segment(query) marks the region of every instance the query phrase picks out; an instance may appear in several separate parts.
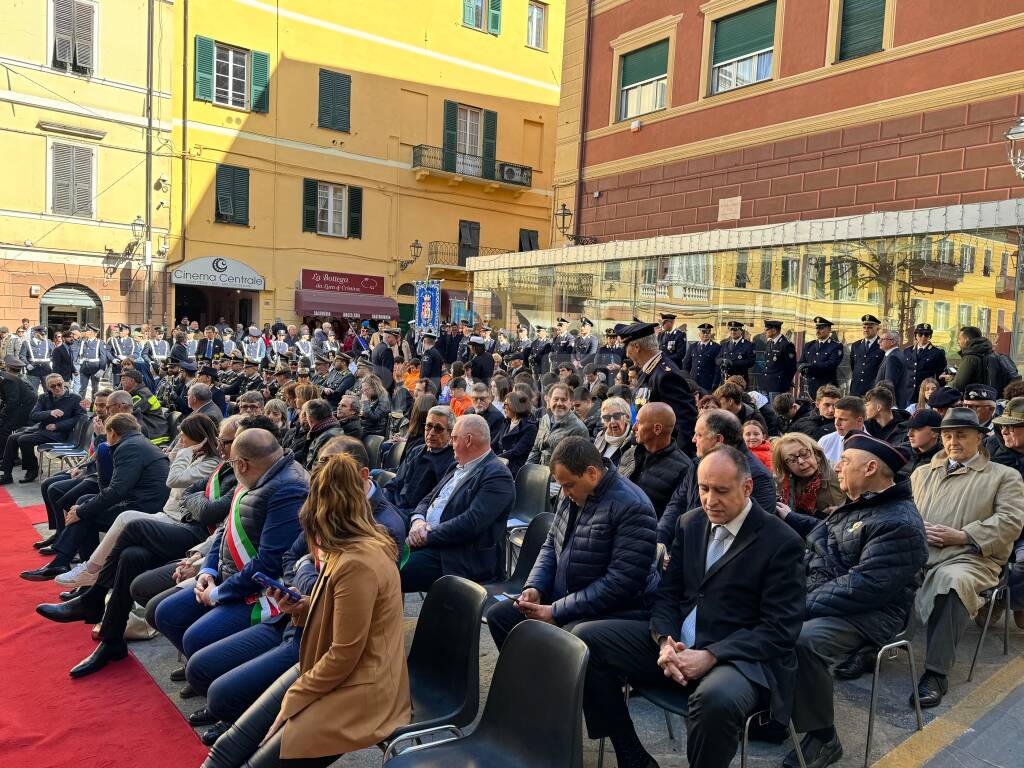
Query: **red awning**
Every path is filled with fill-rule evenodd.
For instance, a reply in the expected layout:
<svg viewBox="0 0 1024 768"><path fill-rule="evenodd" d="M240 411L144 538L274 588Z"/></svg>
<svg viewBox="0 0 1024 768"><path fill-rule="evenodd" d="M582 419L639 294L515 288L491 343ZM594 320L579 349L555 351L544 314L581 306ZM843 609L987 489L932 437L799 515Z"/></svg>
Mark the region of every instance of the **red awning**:
<svg viewBox="0 0 1024 768"><path fill-rule="evenodd" d="M295 305L296 313L301 316L307 315L350 319L397 320L399 316L398 304L390 297L382 296L300 289L295 291Z"/></svg>

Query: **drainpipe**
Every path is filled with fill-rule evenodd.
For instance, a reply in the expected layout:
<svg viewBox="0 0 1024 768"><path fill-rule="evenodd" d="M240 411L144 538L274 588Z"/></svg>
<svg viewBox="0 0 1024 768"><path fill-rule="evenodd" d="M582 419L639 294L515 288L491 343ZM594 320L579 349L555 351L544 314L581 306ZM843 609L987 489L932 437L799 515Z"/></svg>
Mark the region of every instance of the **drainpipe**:
<svg viewBox="0 0 1024 768"><path fill-rule="evenodd" d="M188 218L188 189L187 185L188 171L188 137L189 75L188 62L189 40L189 0L183 0L183 30L181 106L182 113L181 128L181 162L179 186L180 190L180 216L179 257L172 263L180 263L186 261L187 239L186 233ZM168 319L172 311L168 295L164 307L164 325L169 329L173 324L173 316Z"/></svg>
<svg viewBox="0 0 1024 768"><path fill-rule="evenodd" d="M147 128L146 129L145 205L144 266L146 272L144 289L143 310L143 323L151 323L152 269L152 204L153 182L153 98L154 16L154 0L148 0L147 17L146 101L145 106Z"/></svg>
<svg viewBox="0 0 1024 768"><path fill-rule="evenodd" d="M579 141L577 164L577 175L574 198L573 234L577 237L580 233L580 228L583 173L583 166L585 159L585 144L586 122L589 98L589 90L588 85L592 30L593 8L593 0L587 0L587 4L582 72Z"/></svg>

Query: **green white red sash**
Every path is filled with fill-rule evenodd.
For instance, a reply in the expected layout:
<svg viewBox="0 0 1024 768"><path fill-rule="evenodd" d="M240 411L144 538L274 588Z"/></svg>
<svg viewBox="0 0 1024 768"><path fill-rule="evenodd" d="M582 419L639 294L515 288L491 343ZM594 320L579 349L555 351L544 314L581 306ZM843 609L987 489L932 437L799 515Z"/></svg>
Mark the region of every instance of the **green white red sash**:
<svg viewBox="0 0 1024 768"><path fill-rule="evenodd" d="M220 472L224 465L222 461L215 469L208 480L204 493L207 499L212 500L216 500L221 497Z"/></svg>
<svg viewBox="0 0 1024 768"><path fill-rule="evenodd" d="M241 572L245 565L249 563L257 552L257 548L251 542L243 527L240 512L240 501L248 490L238 486L233 495L225 533L230 553L237 571ZM275 600L264 595L255 594L245 599L246 604L252 606L251 621L252 625L266 622L280 615L281 611Z"/></svg>

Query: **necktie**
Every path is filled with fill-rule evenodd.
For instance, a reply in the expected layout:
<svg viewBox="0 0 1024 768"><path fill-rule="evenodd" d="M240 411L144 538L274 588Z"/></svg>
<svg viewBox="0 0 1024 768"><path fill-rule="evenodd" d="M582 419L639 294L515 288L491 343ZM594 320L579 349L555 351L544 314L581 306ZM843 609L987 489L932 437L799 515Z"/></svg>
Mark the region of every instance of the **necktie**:
<svg viewBox="0 0 1024 768"><path fill-rule="evenodd" d="M729 540L732 535L725 526L720 525L713 528L712 537L708 544L705 568L705 573L725 554ZM680 640L688 648L693 648L695 641L696 619L697 610L696 605L684 620L680 634Z"/></svg>
<svg viewBox="0 0 1024 768"><path fill-rule="evenodd" d="M964 465L957 462L953 462L947 466L946 472L947 476L952 474Z"/></svg>
<svg viewBox="0 0 1024 768"><path fill-rule="evenodd" d="M212 341L208 340L207 349L207 356L211 358L212 358Z"/></svg>

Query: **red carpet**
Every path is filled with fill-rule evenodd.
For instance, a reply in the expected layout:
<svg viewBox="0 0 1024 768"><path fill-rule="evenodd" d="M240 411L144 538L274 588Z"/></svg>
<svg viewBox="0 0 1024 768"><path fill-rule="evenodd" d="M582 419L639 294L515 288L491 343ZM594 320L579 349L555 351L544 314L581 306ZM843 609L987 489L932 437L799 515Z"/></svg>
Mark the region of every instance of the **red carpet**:
<svg viewBox="0 0 1024 768"><path fill-rule="evenodd" d="M42 506L19 508L5 491L0 491L0 591L5 596L4 620L0 626L0 765L4 768L198 768L207 753L188 724L132 655L93 676L79 680L70 679L67 671L95 648L86 624L51 624L34 612L37 603L56 601L58 590L52 582L35 583L19 579L19 572L47 562L30 547L38 538L30 522L46 518Z"/></svg>

